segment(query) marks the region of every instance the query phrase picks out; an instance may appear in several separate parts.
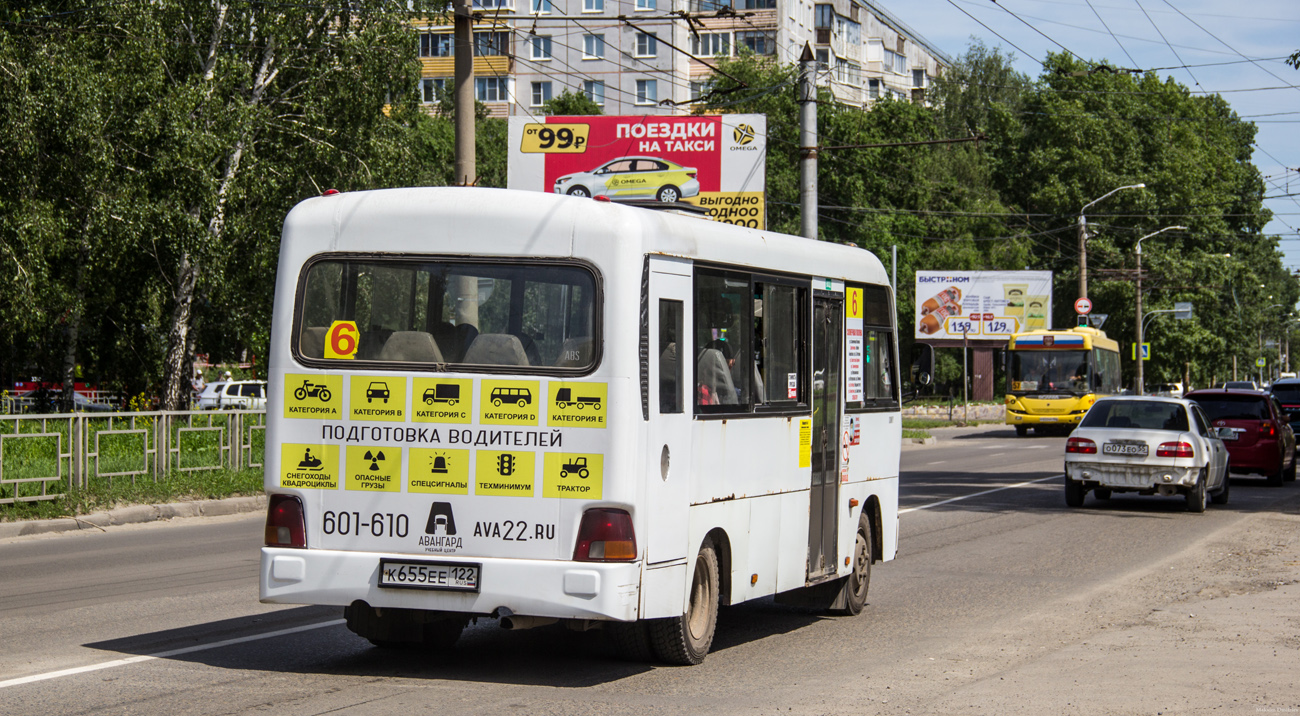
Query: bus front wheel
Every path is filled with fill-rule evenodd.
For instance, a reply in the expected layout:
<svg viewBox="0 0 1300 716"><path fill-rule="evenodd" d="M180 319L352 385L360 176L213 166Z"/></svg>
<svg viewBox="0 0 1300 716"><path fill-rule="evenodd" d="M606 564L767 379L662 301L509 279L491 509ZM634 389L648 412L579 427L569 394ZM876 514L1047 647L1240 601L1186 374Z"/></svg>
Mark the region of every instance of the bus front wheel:
<svg viewBox="0 0 1300 716"><path fill-rule="evenodd" d="M702 547L695 561L687 611L679 617L655 620L649 624L651 643L658 658L667 663L682 665L695 665L701 663L709 651L715 632L719 604L720 584L718 559L714 546L707 542Z"/></svg>
<svg viewBox="0 0 1300 716"><path fill-rule="evenodd" d="M836 602L841 605L831 609L835 613L848 616L859 615L865 605L870 583L872 554L871 527L869 520L864 514L860 519L855 539L853 571L844 580L840 597Z"/></svg>
<svg viewBox="0 0 1300 716"><path fill-rule="evenodd" d="M1023 437L1027 436L1028 432L1028 426L1024 425L1016 425L1015 430L1018 437Z"/></svg>

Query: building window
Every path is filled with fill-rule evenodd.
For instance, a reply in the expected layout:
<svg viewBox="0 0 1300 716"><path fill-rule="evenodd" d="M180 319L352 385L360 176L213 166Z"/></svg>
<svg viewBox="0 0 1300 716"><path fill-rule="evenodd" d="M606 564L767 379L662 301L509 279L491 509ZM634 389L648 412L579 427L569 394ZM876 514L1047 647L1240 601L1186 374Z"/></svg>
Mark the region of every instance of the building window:
<svg viewBox="0 0 1300 716"><path fill-rule="evenodd" d="M604 0L584 0L583 9L584 12L603 12L604 8Z"/></svg>
<svg viewBox="0 0 1300 716"><path fill-rule="evenodd" d="M755 54L762 55L775 54L775 40L773 33L765 31L743 31L736 33L736 39L737 45L742 45L746 47Z"/></svg>
<svg viewBox="0 0 1300 716"><path fill-rule="evenodd" d="M599 106L605 105L605 85L604 81L588 80L583 81L583 87L582 91L585 96Z"/></svg>
<svg viewBox="0 0 1300 716"><path fill-rule="evenodd" d="M531 82L532 96L532 106L537 107L542 105L551 100L552 96L552 82L548 81Z"/></svg>
<svg viewBox="0 0 1300 716"><path fill-rule="evenodd" d="M817 49L815 53L818 64L818 70L824 70L829 69L829 49Z"/></svg>
<svg viewBox="0 0 1300 716"><path fill-rule="evenodd" d="M653 104L657 103L657 80L636 80L636 104Z"/></svg>
<svg viewBox="0 0 1300 716"><path fill-rule="evenodd" d="M531 14L546 14L552 12L551 0L530 0L530 10Z"/></svg>
<svg viewBox="0 0 1300 716"><path fill-rule="evenodd" d="M829 29L833 26L834 12L833 5L827 4L819 4L815 6L815 20L814 25L816 29Z"/></svg>
<svg viewBox="0 0 1300 716"><path fill-rule="evenodd" d="M913 77L913 88L926 88L926 73L924 69L913 69L912 73Z"/></svg>
<svg viewBox="0 0 1300 716"><path fill-rule="evenodd" d="M510 54L510 32L485 32L474 32L475 56L498 56Z"/></svg>
<svg viewBox="0 0 1300 716"><path fill-rule="evenodd" d="M704 94L708 92L708 82L704 81L690 81L690 99L694 102L698 102Z"/></svg>
<svg viewBox="0 0 1300 716"><path fill-rule="evenodd" d="M692 37L692 54L696 56L730 56L730 33L700 33Z"/></svg>
<svg viewBox="0 0 1300 716"><path fill-rule="evenodd" d="M442 96L451 90L452 82L450 78L425 78L421 80L421 98L423 103L435 103L439 102Z"/></svg>
<svg viewBox="0 0 1300 716"><path fill-rule="evenodd" d="M733 5L732 0L687 0L688 11L694 13L712 13L724 8L729 8Z"/></svg>
<svg viewBox="0 0 1300 716"><path fill-rule="evenodd" d="M861 82L861 69L859 65L842 59L837 57L835 64L835 72L836 80L841 83L853 86L860 86Z"/></svg>
<svg viewBox="0 0 1300 716"><path fill-rule="evenodd" d="M657 36L653 33L637 33L636 38L635 55L639 57L653 57L657 56Z"/></svg>
<svg viewBox="0 0 1300 716"><path fill-rule="evenodd" d="M446 33L420 33L420 57L452 57L454 45L453 35Z"/></svg>
<svg viewBox="0 0 1300 716"><path fill-rule="evenodd" d="M887 50L885 50L883 60L883 70L901 74L905 74L907 70L907 63L904 55Z"/></svg>
<svg viewBox="0 0 1300 716"><path fill-rule="evenodd" d="M502 102L507 100L507 94L506 79L498 77L487 77L485 78L476 78L475 82L476 96L476 100L482 102Z"/></svg>
<svg viewBox="0 0 1300 716"><path fill-rule="evenodd" d="M875 78L868 79L868 99L879 99L880 95L880 80Z"/></svg>
<svg viewBox="0 0 1300 716"><path fill-rule="evenodd" d="M757 9L774 9L776 6L776 0L738 0L737 7L748 10Z"/></svg>
<svg viewBox="0 0 1300 716"><path fill-rule="evenodd" d="M552 38L549 36L534 36L530 38L531 54L531 59L536 60L549 60L552 56Z"/></svg>
<svg viewBox="0 0 1300 716"><path fill-rule="evenodd" d="M513 9L513 4L512 0L473 0L472 5L474 9Z"/></svg>
<svg viewBox="0 0 1300 716"><path fill-rule="evenodd" d="M605 57L605 42L603 34L589 34L583 36L583 50L585 58L601 58Z"/></svg>
<svg viewBox="0 0 1300 716"><path fill-rule="evenodd" d="M656 10L656 0L636 0L635 8L639 11Z"/></svg>

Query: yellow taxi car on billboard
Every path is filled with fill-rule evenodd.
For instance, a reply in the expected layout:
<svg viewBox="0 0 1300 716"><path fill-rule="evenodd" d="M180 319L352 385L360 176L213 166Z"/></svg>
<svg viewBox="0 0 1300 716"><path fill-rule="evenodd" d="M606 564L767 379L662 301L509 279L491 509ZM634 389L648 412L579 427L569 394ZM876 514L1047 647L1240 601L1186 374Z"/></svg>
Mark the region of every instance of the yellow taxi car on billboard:
<svg viewBox="0 0 1300 716"><path fill-rule="evenodd" d="M701 188L697 179L697 169L683 166L664 159L655 157L633 156L615 159L590 172L578 172L562 176L555 180L553 193L584 197L604 196L612 198L653 198L660 201L673 202L698 195Z"/></svg>

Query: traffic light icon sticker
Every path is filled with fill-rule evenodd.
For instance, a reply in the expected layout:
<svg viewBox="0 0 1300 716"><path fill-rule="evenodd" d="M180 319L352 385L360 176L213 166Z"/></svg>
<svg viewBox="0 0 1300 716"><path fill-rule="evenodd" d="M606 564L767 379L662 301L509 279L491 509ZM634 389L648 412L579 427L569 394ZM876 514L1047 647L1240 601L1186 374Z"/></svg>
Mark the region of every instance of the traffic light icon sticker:
<svg viewBox="0 0 1300 716"><path fill-rule="evenodd" d="M530 452L486 451L476 451L475 494L484 495L532 497L534 492L536 453Z"/></svg>
<svg viewBox="0 0 1300 716"><path fill-rule="evenodd" d="M345 489L353 491L378 492L401 492L402 449L398 447L384 446L348 446L346 450L345 469Z"/></svg>
<svg viewBox="0 0 1300 716"><path fill-rule="evenodd" d="M601 499L603 488L603 454L547 453L544 457L544 483L543 496L550 498Z"/></svg>

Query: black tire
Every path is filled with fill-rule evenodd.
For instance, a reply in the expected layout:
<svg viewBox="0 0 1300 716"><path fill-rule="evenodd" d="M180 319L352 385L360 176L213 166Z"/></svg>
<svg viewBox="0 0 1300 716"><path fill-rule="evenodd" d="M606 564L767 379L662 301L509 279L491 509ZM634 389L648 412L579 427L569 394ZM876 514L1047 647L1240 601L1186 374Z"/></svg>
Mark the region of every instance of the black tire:
<svg viewBox="0 0 1300 716"><path fill-rule="evenodd" d="M330 391L326 389L322 389L319 394L319 399L323 402L329 402L332 395Z"/></svg>
<svg viewBox="0 0 1300 716"><path fill-rule="evenodd" d="M658 190L656 197L659 201L669 203L676 203L681 197L680 190L676 187L672 185L666 185Z"/></svg>
<svg viewBox="0 0 1300 716"><path fill-rule="evenodd" d="M680 665L696 665L703 661L708 652L715 634L720 592L719 566L715 548L711 543L705 542L696 558L690 591L690 598L686 613L679 617L653 620L648 625L651 644L657 657L666 663Z"/></svg>
<svg viewBox="0 0 1300 716"><path fill-rule="evenodd" d="M638 662L648 662L654 658L654 653L649 634L647 623L643 621L635 622L611 622L606 625L606 631L615 652L619 658L629 661Z"/></svg>
<svg viewBox="0 0 1300 716"><path fill-rule="evenodd" d="M1103 488L1099 487L1093 489L1093 493L1096 499L1103 500L1109 500L1112 495L1112 490L1109 488Z"/></svg>
<svg viewBox="0 0 1300 716"><path fill-rule="evenodd" d="M1230 490L1230 471L1229 466L1225 464L1223 476L1223 485L1219 490L1211 495L1211 501L1217 505L1224 505L1228 503Z"/></svg>
<svg viewBox="0 0 1300 716"><path fill-rule="evenodd" d="M1015 430L1018 437L1023 437L1027 436L1028 432L1028 427L1024 425L1015 425Z"/></svg>
<svg viewBox="0 0 1300 716"><path fill-rule="evenodd" d="M1285 470L1282 478L1284 482L1291 482L1296 480L1297 467L1294 456L1290 467Z"/></svg>
<svg viewBox="0 0 1300 716"><path fill-rule="evenodd" d="M566 193L570 196L586 198L590 197L591 193L583 186L573 186Z"/></svg>
<svg viewBox="0 0 1300 716"><path fill-rule="evenodd" d="M495 407L500 407L502 403L502 402L499 398L495 398L491 401Z"/></svg>
<svg viewBox="0 0 1300 716"><path fill-rule="evenodd" d="M864 514L860 519L856 535L853 556L853 570L845 580L842 590L843 607L831 611L844 616L855 616L860 614L866 603L870 582L873 548L871 539L871 525Z"/></svg>
<svg viewBox="0 0 1300 716"><path fill-rule="evenodd" d="M1188 490L1185 494L1186 505L1188 512L1198 513L1202 513L1206 511L1207 497L1207 491L1206 487L1207 479L1207 469L1203 468L1196 482L1196 485Z"/></svg>
<svg viewBox="0 0 1300 716"><path fill-rule="evenodd" d="M1285 469L1283 465L1279 465L1278 471L1267 476L1266 485L1273 487L1277 487L1282 485L1284 481Z"/></svg>
<svg viewBox="0 0 1300 716"><path fill-rule="evenodd" d="M1066 505L1073 508L1082 507L1086 491L1081 482L1073 480L1066 475L1064 476L1065 498Z"/></svg>
<svg viewBox="0 0 1300 716"><path fill-rule="evenodd" d="M294 397L298 400L303 400L307 397L307 393L304 388L298 387L294 393Z"/></svg>

